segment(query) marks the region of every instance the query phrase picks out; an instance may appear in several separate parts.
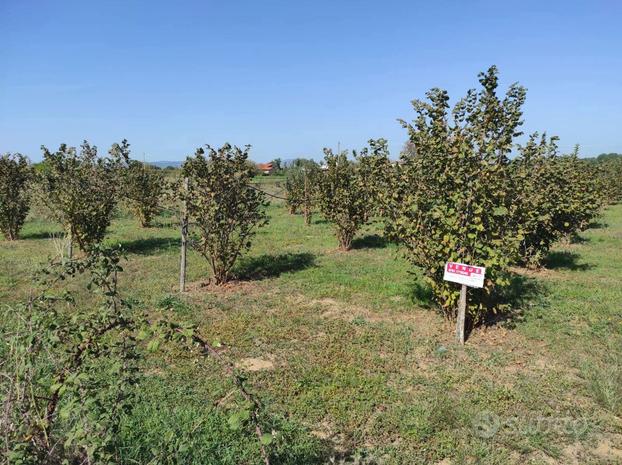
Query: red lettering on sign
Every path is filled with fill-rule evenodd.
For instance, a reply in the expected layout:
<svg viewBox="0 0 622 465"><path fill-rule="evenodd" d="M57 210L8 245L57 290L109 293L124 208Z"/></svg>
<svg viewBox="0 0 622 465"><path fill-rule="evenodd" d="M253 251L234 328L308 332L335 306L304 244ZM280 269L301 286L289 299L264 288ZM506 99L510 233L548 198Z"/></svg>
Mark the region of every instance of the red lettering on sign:
<svg viewBox="0 0 622 465"><path fill-rule="evenodd" d="M481 275L482 271L482 268L477 268L470 266L459 264L450 261L447 265L447 272L450 273L466 276L477 275Z"/></svg>

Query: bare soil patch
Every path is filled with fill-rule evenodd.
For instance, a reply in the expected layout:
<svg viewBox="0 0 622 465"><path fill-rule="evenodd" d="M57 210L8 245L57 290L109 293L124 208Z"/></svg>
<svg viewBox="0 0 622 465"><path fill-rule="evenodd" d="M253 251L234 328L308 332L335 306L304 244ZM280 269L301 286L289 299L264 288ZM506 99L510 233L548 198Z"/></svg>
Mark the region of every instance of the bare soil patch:
<svg viewBox="0 0 622 465"><path fill-rule="evenodd" d="M275 365L273 356L268 355L267 357L263 358L245 358L236 363L236 367L244 369L251 372L266 370L270 370L274 369Z"/></svg>

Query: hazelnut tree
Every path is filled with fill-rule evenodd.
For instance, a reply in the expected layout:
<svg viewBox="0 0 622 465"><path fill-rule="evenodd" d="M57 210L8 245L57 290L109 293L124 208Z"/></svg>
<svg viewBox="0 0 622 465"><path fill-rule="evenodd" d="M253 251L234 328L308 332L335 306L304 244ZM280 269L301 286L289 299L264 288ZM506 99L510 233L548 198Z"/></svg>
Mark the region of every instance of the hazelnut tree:
<svg viewBox="0 0 622 465"><path fill-rule="evenodd" d="M130 144L124 139L120 144L114 144L111 151L115 158L122 160L124 167L120 170L122 182L122 198L126 202L130 209L139 220L142 227L149 227L154 217L159 213L161 200L166 191L167 184L161 171L145 163L135 160L130 159Z"/></svg>
<svg viewBox="0 0 622 465"><path fill-rule="evenodd" d="M5 154L0 157L0 230L7 240L17 240L19 233L29 211L31 198L30 191L30 185L33 178L33 170L27 158L20 154Z"/></svg>
<svg viewBox="0 0 622 465"><path fill-rule="evenodd" d="M510 217L516 228L522 231L518 254L518 262L532 268L540 267L555 242L585 228L598 212L603 200L596 167L580 160L574 155L560 156L557 151L556 137L549 138L536 133L531 135L526 145L518 147L518 155L511 163L513 201Z"/></svg>
<svg viewBox="0 0 622 465"><path fill-rule="evenodd" d="M481 90L471 90L449 111L449 97L446 91L436 88L427 93L428 101L416 100L412 102L417 118L411 123L400 121L409 134L410 150L402 154L388 213L390 235L405 247L407 258L421 269L445 315L453 318L459 295L458 286L443 280L444 265L448 261L463 262L487 267L484 289L471 289L470 312L473 319L480 318L488 310L495 307L496 290L509 284L507 269L516 253L521 237L513 222L508 220L513 200L512 192L508 189L510 176L510 155L514 139L521 135L522 115L521 108L525 100L526 90L517 84L511 86L504 97L497 96L498 78L497 70L494 66L479 75Z"/></svg>
<svg viewBox="0 0 622 465"><path fill-rule="evenodd" d="M365 186L360 165L348 159L346 150L334 155L331 149L324 149L326 169L319 175L318 190L319 207L326 220L333 224L339 244L340 249L346 251L351 249L353 239L356 233L368 220L368 213L370 206L369 193Z"/></svg>
<svg viewBox="0 0 622 465"><path fill-rule="evenodd" d="M121 162L114 145L110 152L111 157L98 157L97 148L84 141L79 151L62 143L57 151L52 152L43 146L43 164L39 179L42 201L52 213L55 219L61 223L67 232L71 244L75 241L82 251L87 251L102 240L111 221L113 211L116 206L120 183L118 175Z"/></svg>
<svg viewBox="0 0 622 465"><path fill-rule="evenodd" d="M321 173L318 165L311 160L307 160L299 159L294 166L288 169L285 183L286 197L286 202L290 214L294 214L301 210L304 216L305 224L310 225L312 214L317 202L317 188L318 178Z"/></svg>
<svg viewBox="0 0 622 465"><path fill-rule="evenodd" d="M188 178L188 191L181 190L182 199L186 202L187 212L198 230L198 237L194 242L197 249L210 263L216 285L226 283L231 277L232 268L239 257L251 247L252 239L259 227L267 224L268 218L265 209L268 204L265 199L265 194L252 185L253 170L247 162L250 145L242 149L226 144L217 150L209 146L197 149L195 155L187 158L182 168L182 176Z"/></svg>

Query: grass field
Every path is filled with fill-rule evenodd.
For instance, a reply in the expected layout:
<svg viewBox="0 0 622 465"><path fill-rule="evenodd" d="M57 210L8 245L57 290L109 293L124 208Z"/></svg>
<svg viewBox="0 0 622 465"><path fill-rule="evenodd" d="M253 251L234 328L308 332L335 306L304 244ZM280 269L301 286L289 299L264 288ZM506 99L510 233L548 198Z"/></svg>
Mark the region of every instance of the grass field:
<svg viewBox="0 0 622 465"><path fill-rule="evenodd" d="M308 228L300 216L290 216L278 202L269 207L270 224L259 231L250 253L235 270L240 280L221 288L201 285L209 278L207 261L191 251L189 258L189 293L177 293L180 239L173 217L161 216L155 228L141 229L132 217L121 214L113 222L106 242L122 244L128 253L120 283L123 294L150 312L168 315L171 319L196 323L208 340L218 340L227 348L226 355L248 370L249 382L269 410L278 439L272 447L273 463L482 464L622 464L622 205L611 206L597 223L570 244L557 247L548 259L547 268L536 273L517 270L520 295L511 318L474 331L463 348L453 343L453 328L434 311L414 269L403 259L398 248L382 239L378 225L369 226L357 237L352 252L339 252L330 226L317 216ZM213 405L232 389L214 364L166 347L149 360L136 409L125 420L121 447L125 463L234 464L259 462L255 439L228 429L226 404ZM34 215L26 224L19 242L0 242L0 301L6 305L25 299L31 287L31 274L55 252L50 234L59 232L58 226Z"/></svg>

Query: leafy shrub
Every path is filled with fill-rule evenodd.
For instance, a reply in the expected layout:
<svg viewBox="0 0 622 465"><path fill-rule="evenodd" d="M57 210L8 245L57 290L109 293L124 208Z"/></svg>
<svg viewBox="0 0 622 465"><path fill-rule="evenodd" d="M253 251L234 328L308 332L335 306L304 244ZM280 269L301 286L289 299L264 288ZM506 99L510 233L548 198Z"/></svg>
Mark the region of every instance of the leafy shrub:
<svg viewBox="0 0 622 465"><path fill-rule="evenodd" d="M110 463L115 461L114 442L121 416L132 407L132 385L137 381L137 328L131 307L116 294L116 277L120 267L118 250L99 251L95 246L87 259L54 264L42 274L45 288L40 295L19 308L5 309L16 326L3 329L2 338L8 348L0 389L2 393L4 417L3 440L10 463ZM89 295L97 294L99 305L85 304L70 291L57 296L52 291L56 284L83 272L90 274Z"/></svg>
<svg viewBox="0 0 622 465"><path fill-rule="evenodd" d="M324 149L326 169L319 178L318 193L320 210L326 219L334 225L339 243L339 247L343 250L349 250L356 232L364 225L368 218L369 202L367 192L363 185L358 167L347 158L347 151L335 154L329 149Z"/></svg>
<svg viewBox="0 0 622 465"><path fill-rule="evenodd" d="M199 236L196 245L197 249L210 263L216 284L221 284L230 280L230 273L236 261L251 245L251 240L257 229L267 223L265 194L251 185L253 173L247 162L249 146L243 149L226 144L217 150L207 146L208 158L204 157L205 151L202 147L197 150L195 156L187 159L182 168L183 176L189 179L189 190L181 193L187 204L189 216L194 220L199 231Z"/></svg>
<svg viewBox="0 0 622 465"><path fill-rule="evenodd" d="M553 161L554 165L554 170L557 176L556 186L559 197L559 204L555 211L554 219L556 227L561 233L563 237L568 237L575 232L585 230L598 214L603 204L603 196L602 187L598 181L597 171L596 167L578 157L578 146L571 154L555 157Z"/></svg>
<svg viewBox="0 0 622 465"><path fill-rule="evenodd" d="M71 240L76 242L82 251L86 251L102 240L111 221L112 214L117 202L117 194L119 189L118 170L121 161L118 157L116 145L110 151L112 157L97 157L97 148L84 141L79 152L63 143L56 152L50 152L47 148L42 147L44 159L40 175L41 199L50 210L57 221L63 225Z"/></svg>
<svg viewBox="0 0 622 465"><path fill-rule="evenodd" d="M308 160L303 160L307 163L301 163L288 169L287 172L285 185L286 193L286 202L290 213L294 214L301 208L307 225L311 224L311 216L316 203L317 193L317 184L320 173L319 167L315 162Z"/></svg>
<svg viewBox="0 0 622 465"><path fill-rule="evenodd" d="M5 154L0 157L0 230L7 240L16 240L30 208L30 185L33 175L33 171L27 158L20 154Z"/></svg>
<svg viewBox="0 0 622 465"><path fill-rule="evenodd" d="M283 171L282 161L281 158L277 157L270 162L272 164L273 168L273 174L277 175L281 175Z"/></svg>
<svg viewBox="0 0 622 465"><path fill-rule="evenodd" d="M301 169L290 169L287 173L285 182L286 202L289 214L296 214L303 202L304 190L304 175Z"/></svg>
<svg viewBox="0 0 622 465"><path fill-rule="evenodd" d="M202 338L193 327L162 320L151 320L133 307L130 300L122 298L118 290L121 250L102 248L96 244L84 259L53 262L40 273L41 287L22 307L0 309L0 354L3 360L0 373L0 399L3 414L0 420L1 453L10 463L29 464L93 463L102 464L131 462L135 457L124 442L127 432L123 426L133 421L144 423L139 409L141 402L139 381L143 381L146 355L157 350L160 343L175 342L185 344L213 362L209 366L220 369L214 378L222 382L223 374L234 389L227 396L226 410L216 407L190 412L195 418L200 413L201 421L211 425L198 443L185 434L175 436L169 429L156 448L148 434L132 441L131 449L146 452L156 461L160 451L167 456L180 454L187 459L202 446L210 443L210 451L201 451L216 458L232 458L229 454L220 454L220 442L207 439L214 430L242 447L249 461L267 463L271 453L283 458L291 455L283 442L291 438L288 425L264 411L262 405L245 384L246 376ZM62 285L82 273L89 277L86 286L88 293L70 290ZM177 432L183 431L192 436L197 426L192 418L185 417L186 423L175 425ZM252 434L256 440L248 444ZM274 431L282 426L283 432Z"/></svg>
<svg viewBox="0 0 622 465"><path fill-rule="evenodd" d="M368 216L384 216L389 194L391 195L394 182L393 175L394 169L389 158L388 142L384 139L368 140L369 148L363 148L359 154L354 153L357 162L358 176L360 187L366 191L366 195L369 206L368 212Z"/></svg>
<svg viewBox="0 0 622 465"><path fill-rule="evenodd" d="M557 187L558 175L555 171L556 143L556 138L547 139L545 134L538 141L538 133L531 135L526 145L518 148L519 153L512 164L512 178L516 201L512 209L512 218L523 231L523 238L518 249L518 261L532 267L537 267L545 257L553 243L559 239L561 232L557 228L555 217L555 210L559 204L559 192Z"/></svg>
<svg viewBox="0 0 622 465"><path fill-rule="evenodd" d="M604 200L608 203L616 203L622 201L622 156L605 158L597 163L597 168L602 185L604 197Z"/></svg>
<svg viewBox="0 0 622 465"><path fill-rule="evenodd" d="M157 215L160 209L160 201L165 192L167 184L161 171L145 163L136 160L132 160L128 157L130 153L128 140L123 140L121 144L115 144L111 150L115 155L124 161L125 167L121 172L123 182L122 187L123 193L123 197L132 211L139 219L142 227L149 227L153 218Z"/></svg>
<svg viewBox="0 0 622 465"><path fill-rule="evenodd" d="M514 138L520 135L521 108L525 100L525 89L515 84L510 87L504 99L497 97L498 80L496 67L491 67L487 72L478 75L482 90L471 90L455 106L449 115L448 92L435 88L427 93L428 101L414 100L413 106L417 116L412 124L401 121L409 133L410 150L402 153L388 212L390 235L405 246L408 259L422 270L445 314L452 317L459 295L458 286L443 280L444 265L448 260L487 266L484 288L470 291L470 313L476 319L495 306L496 289L509 284L506 275L507 268L516 253L520 239L519 232L508 217L514 199L510 190L510 154Z"/></svg>
<svg viewBox="0 0 622 465"><path fill-rule="evenodd" d="M247 165L253 176L258 176L262 175L262 172L254 162L250 160L247 160Z"/></svg>
<svg viewBox="0 0 622 465"><path fill-rule="evenodd" d="M541 137L536 133L531 136L526 145L519 147L519 154L512 164L513 189L515 200L512 207L511 218L522 232L522 238L519 249L519 262L537 268L546 256L554 242L579 230L584 229L598 212L601 205L601 195L594 167L579 160L576 155L562 156L557 155L556 138L547 139L545 134Z"/></svg>

